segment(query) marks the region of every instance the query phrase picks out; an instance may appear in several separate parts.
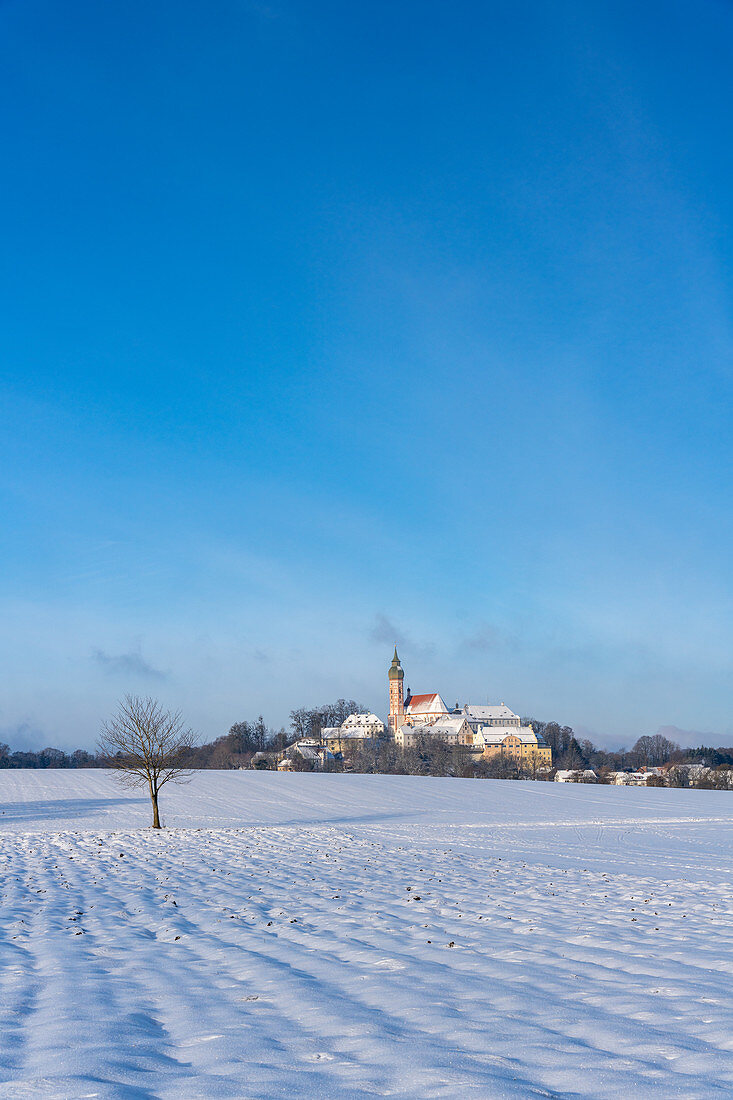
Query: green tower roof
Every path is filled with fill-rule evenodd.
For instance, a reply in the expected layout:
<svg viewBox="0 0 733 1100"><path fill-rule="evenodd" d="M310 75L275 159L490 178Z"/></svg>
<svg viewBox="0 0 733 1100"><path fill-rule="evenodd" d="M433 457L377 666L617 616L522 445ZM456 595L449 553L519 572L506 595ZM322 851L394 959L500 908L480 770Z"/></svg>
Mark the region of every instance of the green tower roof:
<svg viewBox="0 0 733 1100"><path fill-rule="evenodd" d="M395 647L394 656L388 674L390 680L402 680L404 677L404 672L401 666L397 652L396 645Z"/></svg>

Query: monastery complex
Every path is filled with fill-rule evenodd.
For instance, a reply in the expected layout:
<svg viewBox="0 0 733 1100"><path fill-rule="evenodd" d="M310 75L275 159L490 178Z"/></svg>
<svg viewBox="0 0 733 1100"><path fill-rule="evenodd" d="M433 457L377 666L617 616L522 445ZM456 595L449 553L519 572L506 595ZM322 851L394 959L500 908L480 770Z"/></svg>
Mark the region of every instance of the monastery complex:
<svg viewBox="0 0 733 1100"><path fill-rule="evenodd" d="M439 693L416 694L404 693L404 672L395 647L394 657L388 671L389 710L387 727L376 714L351 714L338 726L321 727L317 736L301 739L282 751L278 765L279 770L289 770L297 756L320 768L367 743L390 737L401 750L418 747L425 738L437 740L452 748L463 748L474 757L486 760L500 757L524 770L548 769L552 767L551 749L542 738L536 735L531 725L522 726L520 717L504 704L484 705L465 704L450 711Z"/></svg>
<svg viewBox="0 0 733 1100"><path fill-rule="evenodd" d="M404 673L395 647L394 657L388 672L389 692L389 707L388 730L400 747L409 748L416 744L421 736L433 736L452 746L464 746L477 755L489 758L500 755L521 765L532 764L548 768L552 766L551 750L541 737L537 736L531 726L522 726L520 717L509 709L504 703L487 706L468 704L449 710L439 693L418 694L404 693Z"/></svg>

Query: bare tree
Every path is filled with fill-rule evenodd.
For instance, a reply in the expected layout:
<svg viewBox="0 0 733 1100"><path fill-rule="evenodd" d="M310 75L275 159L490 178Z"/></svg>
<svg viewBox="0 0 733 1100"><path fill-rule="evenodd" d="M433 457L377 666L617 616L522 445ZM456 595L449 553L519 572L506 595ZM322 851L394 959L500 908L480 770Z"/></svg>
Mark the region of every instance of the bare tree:
<svg viewBox="0 0 733 1100"><path fill-rule="evenodd" d="M654 766L668 762L673 754L679 751L680 746L660 734L641 736L635 743L631 751L639 756L641 764Z"/></svg>
<svg viewBox="0 0 733 1100"><path fill-rule="evenodd" d="M119 705L116 714L103 725L97 748L107 765L119 769L121 782L132 787L148 786L153 812L153 828L161 828L158 803L159 790L168 782L184 782L191 776L190 755L195 745L194 734L185 725L180 713L164 710L158 701L150 697L143 698L127 694Z"/></svg>

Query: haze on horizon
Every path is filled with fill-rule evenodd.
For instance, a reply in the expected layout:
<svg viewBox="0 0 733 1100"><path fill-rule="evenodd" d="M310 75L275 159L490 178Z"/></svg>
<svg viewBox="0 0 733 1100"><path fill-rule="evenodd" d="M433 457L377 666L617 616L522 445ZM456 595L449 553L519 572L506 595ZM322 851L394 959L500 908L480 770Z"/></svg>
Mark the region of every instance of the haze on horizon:
<svg viewBox="0 0 733 1100"><path fill-rule="evenodd" d="M1 287L0 586L0 739L17 748L91 747L100 723L125 691L151 693L180 708L207 740L262 712L269 725L287 724L290 709L347 696L386 714L386 670L396 641L412 691L440 691L446 701L505 701L524 716L559 720L611 748L668 725L717 744L730 743L733 634L731 364L733 8L723 3L494 3L345 5L295 0L104 4L32 1L0 5L3 178Z"/></svg>

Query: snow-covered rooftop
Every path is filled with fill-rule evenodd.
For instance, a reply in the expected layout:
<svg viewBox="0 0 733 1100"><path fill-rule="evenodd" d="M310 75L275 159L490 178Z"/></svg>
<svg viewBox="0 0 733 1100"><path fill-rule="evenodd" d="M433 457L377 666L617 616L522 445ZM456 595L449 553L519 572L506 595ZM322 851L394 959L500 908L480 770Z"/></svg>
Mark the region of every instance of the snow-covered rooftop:
<svg viewBox="0 0 733 1100"><path fill-rule="evenodd" d="M481 705L465 704L463 710L470 721L486 722L504 719L517 719L519 716L514 713L504 703L492 705Z"/></svg>
<svg viewBox="0 0 733 1100"><path fill-rule="evenodd" d="M324 740L338 740L342 741L351 740L360 740L371 739L375 737L375 731L370 727L366 726L363 726L352 729L347 729L340 727L330 728L322 731L322 736Z"/></svg>
<svg viewBox="0 0 733 1100"><path fill-rule="evenodd" d="M413 695L405 705L405 712L411 715L422 714L448 713L448 708L439 693L430 693L428 694Z"/></svg>
<svg viewBox="0 0 733 1100"><path fill-rule="evenodd" d="M537 744L543 746L545 745L545 741L534 733L531 727L501 726L481 726L480 733L484 740L488 744L498 744L509 736L514 737L524 744Z"/></svg>
<svg viewBox="0 0 733 1100"><path fill-rule="evenodd" d="M401 727L403 731L435 737L439 737L446 734L453 734L457 735L465 722L465 717L460 716L456 717L448 717L442 718L433 723L417 723L411 726L407 725Z"/></svg>
<svg viewBox="0 0 733 1100"><path fill-rule="evenodd" d="M345 730L363 727L384 728L384 724L378 716L372 713L357 713L348 716L344 721L341 728Z"/></svg>

